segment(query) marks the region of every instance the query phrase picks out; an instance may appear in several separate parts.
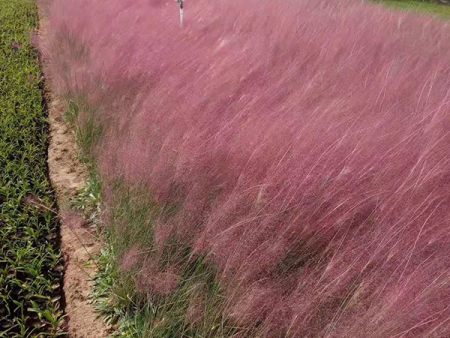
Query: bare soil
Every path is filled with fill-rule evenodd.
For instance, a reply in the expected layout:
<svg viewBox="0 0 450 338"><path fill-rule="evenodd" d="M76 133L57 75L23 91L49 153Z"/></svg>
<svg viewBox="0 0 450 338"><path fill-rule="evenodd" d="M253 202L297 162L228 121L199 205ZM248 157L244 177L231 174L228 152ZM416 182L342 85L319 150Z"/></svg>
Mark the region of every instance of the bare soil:
<svg viewBox="0 0 450 338"><path fill-rule="evenodd" d="M100 252L100 244L96 239L92 229L87 226L82 218L70 211L69 202L76 192L85 185L87 174L84 166L80 164L76 157L77 151L75 144L75 136L66 124L63 117L68 105L64 100L52 97L50 88L45 88L48 92L47 98L49 107L50 139L48 153L48 163L51 182L56 193L61 215L61 248L64 256L65 270L63 285L66 303L65 310L67 317L67 323L69 338L102 338L107 337L109 331L102 319L98 318L92 306L88 302L88 296L93 284L91 277L95 275L96 271L95 262L90 258ZM45 39L47 28L47 22L45 17L41 16L40 29L40 39Z"/></svg>
<svg viewBox="0 0 450 338"><path fill-rule="evenodd" d="M85 169L78 161L76 157L77 151L75 145L75 137L63 120L63 115L67 108L62 100L54 99L50 103L49 111L50 125L50 141L48 155L50 178L57 195L58 204L62 215L61 222L61 245L65 261L64 289L66 304L65 310L68 317L69 338L98 338L107 337L108 329L106 325L97 315L92 307L88 302L89 293L93 285L92 277L96 272L95 262L91 258L100 252L100 244L96 239L93 232L81 217L70 211L69 202L77 191L85 185L87 175Z"/></svg>

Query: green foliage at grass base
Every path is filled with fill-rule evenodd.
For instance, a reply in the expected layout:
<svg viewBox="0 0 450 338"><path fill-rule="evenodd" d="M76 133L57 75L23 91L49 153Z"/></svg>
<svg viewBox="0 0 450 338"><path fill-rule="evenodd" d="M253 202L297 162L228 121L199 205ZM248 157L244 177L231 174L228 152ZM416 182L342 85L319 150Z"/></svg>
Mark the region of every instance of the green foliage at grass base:
<svg viewBox="0 0 450 338"><path fill-rule="evenodd" d="M47 174L47 123L42 93L42 79L37 53L32 45L31 40L38 24L37 9L33 0L0 0L0 334L0 338L33 337L53 337L65 334L59 329L63 318L60 306L62 293L61 289L62 269L58 235L58 222L55 213L50 210L55 208L55 199Z"/></svg>
<svg viewBox="0 0 450 338"><path fill-rule="evenodd" d="M152 232L157 218L163 212L153 200L147 189L128 189L120 182L116 182L114 194L114 203L110 205L112 212L108 226L103 233L106 246L97 260L98 272L95 278L95 285L91 295L95 308L110 326L116 326L116 330L110 337L139 338L157 338L190 337L206 338L221 337L232 337L245 331L224 318L223 312L224 302L224 294L217 277L217 271L207 263L204 257L193 257L191 249L174 242L166 246L165 264L173 264L175 259L181 268L178 286L169 295L162 297L138 289L137 284L138 270L124 271L119 267L123 256L131 247L138 245L147 250L141 254L152 260L152 252L156 249ZM200 296L202 297L203 315L194 323L187 318L191 302ZM94 199L96 195L95 183L86 185L93 188L91 192L84 190L81 193ZM84 199L84 205L91 205L91 201ZM255 336L248 332L248 337Z"/></svg>

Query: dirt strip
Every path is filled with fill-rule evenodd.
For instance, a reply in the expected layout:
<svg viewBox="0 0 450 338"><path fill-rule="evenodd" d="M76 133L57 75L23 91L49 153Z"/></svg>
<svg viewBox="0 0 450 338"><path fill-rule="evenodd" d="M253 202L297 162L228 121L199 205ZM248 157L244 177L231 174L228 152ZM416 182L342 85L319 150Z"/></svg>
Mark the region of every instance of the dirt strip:
<svg viewBox="0 0 450 338"><path fill-rule="evenodd" d="M48 161L51 183L56 191L58 203L61 215L61 245L65 264L64 289L66 304L65 311L67 315L67 324L69 332L69 338L103 338L108 336L108 329L106 325L97 315L92 306L88 302L88 296L93 284L91 277L95 275L95 265L91 257L99 253L100 245L96 240L93 232L83 219L70 211L69 202L76 192L85 185L87 174L85 169L78 161L76 155L75 136L66 124L63 117L68 105L62 100L51 96L51 88L46 88L49 111L50 135ZM45 39L48 25L45 17L41 16L39 39Z"/></svg>
<svg viewBox="0 0 450 338"><path fill-rule="evenodd" d="M82 218L71 212L68 203L78 189L82 188L87 176L83 166L77 161L74 136L63 121L63 114L66 110L63 102L55 99L50 102L50 127L49 164L50 178L57 195L58 204L63 217L61 221L61 245L64 256L65 267L64 284L64 290L66 302L65 310L68 316L69 338L99 338L106 337L108 332L106 325L102 320L98 318L92 307L88 302L88 296L93 284L91 277L95 275L95 265L91 258L99 253L100 245L96 240L92 231Z"/></svg>

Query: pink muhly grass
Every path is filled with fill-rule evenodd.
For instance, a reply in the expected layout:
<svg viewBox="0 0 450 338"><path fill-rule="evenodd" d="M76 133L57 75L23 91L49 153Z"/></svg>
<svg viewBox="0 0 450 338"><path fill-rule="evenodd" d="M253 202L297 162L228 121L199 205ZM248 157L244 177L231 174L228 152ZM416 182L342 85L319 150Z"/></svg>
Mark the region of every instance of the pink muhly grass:
<svg viewBox="0 0 450 338"><path fill-rule="evenodd" d="M225 291L228 318L260 330L265 336L377 338L450 337L450 173L450 58L450 33L448 25L423 16L395 13L357 1L316 1L308 0L263 2L230 0L224 3L201 0L188 4L185 27L180 31L176 9L164 1L111 0L106 8L99 0L55 1L52 8L52 29L48 46L52 81L63 93L87 98L103 128L103 135L95 150L102 175L109 184L120 178L130 187L148 187L163 211L155 231L155 244L161 249L145 264L137 279L138 289L166 296L179 286L180 272L160 268L164 244L171 235L177 242L191 246L196 255L204 255L216 268Z"/></svg>
<svg viewBox="0 0 450 338"><path fill-rule="evenodd" d="M195 295L190 298L188 308L186 314L186 318L189 322L192 325L196 325L201 324L201 323L204 319L206 304L205 297L201 294L196 293Z"/></svg>
<svg viewBox="0 0 450 338"><path fill-rule="evenodd" d="M123 271L128 272L132 270L140 260L140 256L142 256L142 254L141 249L137 246L133 246L133 247L123 254L122 258L121 259L120 269Z"/></svg>
<svg viewBox="0 0 450 338"><path fill-rule="evenodd" d="M144 293L151 294L162 297L167 296L173 292L177 287L179 283L180 275L178 269L174 267L170 267L165 271L161 271L159 267L157 262L153 261L149 258L144 264L141 270L138 275L137 282L137 286L138 290Z"/></svg>

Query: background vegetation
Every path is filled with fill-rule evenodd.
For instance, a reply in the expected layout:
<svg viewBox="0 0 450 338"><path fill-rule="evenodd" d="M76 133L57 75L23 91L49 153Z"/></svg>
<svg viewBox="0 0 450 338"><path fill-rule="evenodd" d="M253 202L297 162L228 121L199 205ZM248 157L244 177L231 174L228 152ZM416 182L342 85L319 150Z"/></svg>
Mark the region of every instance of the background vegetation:
<svg viewBox="0 0 450 338"><path fill-rule="evenodd" d="M383 4L393 9L399 10L403 10L417 12L421 12L434 15L440 18L449 19L450 17L450 6L445 5L441 4L436 1L409 0L408 0L375 0L375 3Z"/></svg>

